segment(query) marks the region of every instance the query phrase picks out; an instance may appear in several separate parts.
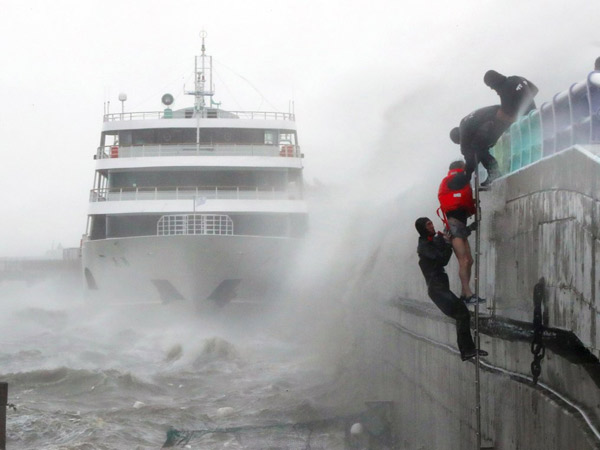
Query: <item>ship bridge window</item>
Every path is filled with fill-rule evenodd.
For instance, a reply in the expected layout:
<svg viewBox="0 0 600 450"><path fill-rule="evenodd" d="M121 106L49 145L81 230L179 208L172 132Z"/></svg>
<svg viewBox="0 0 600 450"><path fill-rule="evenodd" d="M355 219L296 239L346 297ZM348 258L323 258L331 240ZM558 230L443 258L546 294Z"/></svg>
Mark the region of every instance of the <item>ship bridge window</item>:
<svg viewBox="0 0 600 450"><path fill-rule="evenodd" d="M161 129L157 130L158 140L160 144L177 144L183 142L183 129Z"/></svg>
<svg viewBox="0 0 600 450"><path fill-rule="evenodd" d="M279 143L283 145L296 145L296 134L292 132L287 132L282 131L280 134L279 139Z"/></svg>
<svg viewBox="0 0 600 450"><path fill-rule="evenodd" d="M157 144L156 135L156 130L152 129L144 129L142 130L135 130L132 132L133 138L133 145Z"/></svg>
<svg viewBox="0 0 600 450"><path fill-rule="evenodd" d="M275 145L278 141L278 132L275 130L265 130L264 135L264 144L269 145Z"/></svg>
<svg viewBox="0 0 600 450"><path fill-rule="evenodd" d="M202 131L210 137L209 143L222 144L227 144L231 143L242 144L263 144L264 140L264 134L263 130L252 129L217 128L213 129L207 129Z"/></svg>
<svg viewBox="0 0 600 450"><path fill-rule="evenodd" d="M200 144L234 144L257 145L276 145L281 144L296 145L296 133L288 130L243 129L235 128L200 128ZM195 144L197 140L197 128L160 128L158 129L124 130L104 133L102 137L105 146L116 144L123 146L184 144Z"/></svg>
<svg viewBox="0 0 600 450"><path fill-rule="evenodd" d="M118 145L120 135L116 132L103 132L101 136L101 147L107 146Z"/></svg>
<svg viewBox="0 0 600 450"><path fill-rule="evenodd" d="M132 144L132 132L128 130L124 130L119 132L119 140L118 138L119 145L124 146L131 146Z"/></svg>
<svg viewBox="0 0 600 450"><path fill-rule="evenodd" d="M250 170L246 171L218 170L200 172L180 171L162 171L158 172L148 171L122 172L111 172L109 179L109 187L114 189L135 187L140 188L156 187L160 188L191 187L231 187L285 190L291 182L296 181L295 177L291 175L285 170Z"/></svg>

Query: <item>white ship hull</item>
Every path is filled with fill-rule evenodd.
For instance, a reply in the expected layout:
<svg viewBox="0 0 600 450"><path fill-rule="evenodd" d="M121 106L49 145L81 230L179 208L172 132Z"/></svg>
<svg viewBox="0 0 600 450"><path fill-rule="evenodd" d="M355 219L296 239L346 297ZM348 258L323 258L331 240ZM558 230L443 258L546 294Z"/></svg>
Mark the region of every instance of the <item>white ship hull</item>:
<svg viewBox="0 0 600 450"><path fill-rule="evenodd" d="M295 250L301 241L295 239L252 236L229 236L184 235L180 236L153 236L96 240L84 242L82 252L84 274L90 298L109 303L186 301L199 307L205 304L223 304L233 300L266 300L275 293L283 280L292 261Z"/></svg>

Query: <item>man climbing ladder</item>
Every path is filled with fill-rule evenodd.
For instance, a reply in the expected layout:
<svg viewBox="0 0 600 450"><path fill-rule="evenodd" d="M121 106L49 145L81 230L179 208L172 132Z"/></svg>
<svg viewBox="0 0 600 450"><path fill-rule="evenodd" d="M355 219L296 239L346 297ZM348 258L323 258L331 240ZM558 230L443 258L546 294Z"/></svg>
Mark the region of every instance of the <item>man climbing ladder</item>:
<svg viewBox="0 0 600 450"><path fill-rule="evenodd" d="M426 217L421 217L415 221L415 227L419 235L417 251L419 258L419 265L427 284L429 297L444 314L456 320L457 343L462 360L465 361L479 355L486 356L487 352L481 350L477 351L476 347L471 335L470 324L470 313L465 304L450 290L448 277L444 268L452 255L452 249L444 234L436 231L431 220Z"/></svg>
<svg viewBox="0 0 600 450"><path fill-rule="evenodd" d="M478 224L475 222L467 227L467 219L475 214L476 208L470 183L470 175L466 174L464 161L458 160L450 164L448 174L439 185L438 196L440 204L438 215L442 214L441 218L450 236L450 241L459 265L459 276L461 284L461 300L467 304L473 304L486 301L474 294L470 287L471 273L473 261L468 237Z"/></svg>

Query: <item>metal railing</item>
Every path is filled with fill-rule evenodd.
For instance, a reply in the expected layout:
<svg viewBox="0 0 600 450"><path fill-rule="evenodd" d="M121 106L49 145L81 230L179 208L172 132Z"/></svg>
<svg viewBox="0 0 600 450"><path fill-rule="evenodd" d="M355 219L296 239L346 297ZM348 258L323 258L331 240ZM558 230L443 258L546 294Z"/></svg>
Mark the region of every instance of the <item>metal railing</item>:
<svg viewBox="0 0 600 450"><path fill-rule="evenodd" d="M208 187L201 186L197 187L174 187L162 186L160 187L128 187L93 189L90 192L90 202L144 200L166 200L199 199L240 200L279 200L284 199L289 200L302 199L299 190L277 190L273 187L269 189L254 187L237 186L233 187L222 186Z"/></svg>
<svg viewBox="0 0 600 450"><path fill-rule="evenodd" d="M191 156L256 156L279 157L301 157L300 147L291 145L243 144L213 144L209 145L183 144L156 144L156 145L112 146L98 147L95 159L127 158L135 157Z"/></svg>
<svg viewBox="0 0 600 450"><path fill-rule="evenodd" d="M232 220L229 216L225 215L191 214L184 214L182 215L165 215L160 218L157 223L157 235L161 236L184 235L233 235L234 233Z"/></svg>
<svg viewBox="0 0 600 450"><path fill-rule="evenodd" d="M295 121L295 114L291 113L256 111L236 111L214 110L209 110L200 112L200 118L209 119L219 118L236 119L267 120L276 120ZM140 120L175 119L182 118L197 119L192 108L186 110L166 111L133 112L104 114L104 122Z"/></svg>
<svg viewBox="0 0 600 450"><path fill-rule="evenodd" d="M504 133L492 150L492 153L496 158L503 173L513 172L540 159L565 149L576 144L600 144L600 71L594 71L589 74L585 80L574 84L568 89L555 95L551 102L544 102L538 110L534 110L511 125L510 129Z"/></svg>

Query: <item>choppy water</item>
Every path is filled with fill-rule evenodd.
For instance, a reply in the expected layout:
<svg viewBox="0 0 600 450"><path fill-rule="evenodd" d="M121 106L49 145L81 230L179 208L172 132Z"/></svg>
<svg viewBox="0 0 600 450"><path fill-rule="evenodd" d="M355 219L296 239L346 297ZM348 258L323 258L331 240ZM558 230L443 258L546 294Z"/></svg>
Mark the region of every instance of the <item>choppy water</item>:
<svg viewBox="0 0 600 450"><path fill-rule="evenodd" d="M85 304L77 288L64 286L50 279L31 286L16 282L0 284L0 380L9 382L9 401L18 408L7 412L8 449L79 449L157 449L162 446L169 428L194 430L246 426L249 430L236 433L213 433L191 439L183 448L214 449L265 449L344 448L343 431L336 427L308 430L281 427L258 428L268 424L299 423L333 416L344 412L333 408L327 399L333 387L334 371L324 367L307 348L294 338L294 333L279 321L256 317L251 320L222 313L210 318L197 318L177 306L140 306L103 309Z"/></svg>

